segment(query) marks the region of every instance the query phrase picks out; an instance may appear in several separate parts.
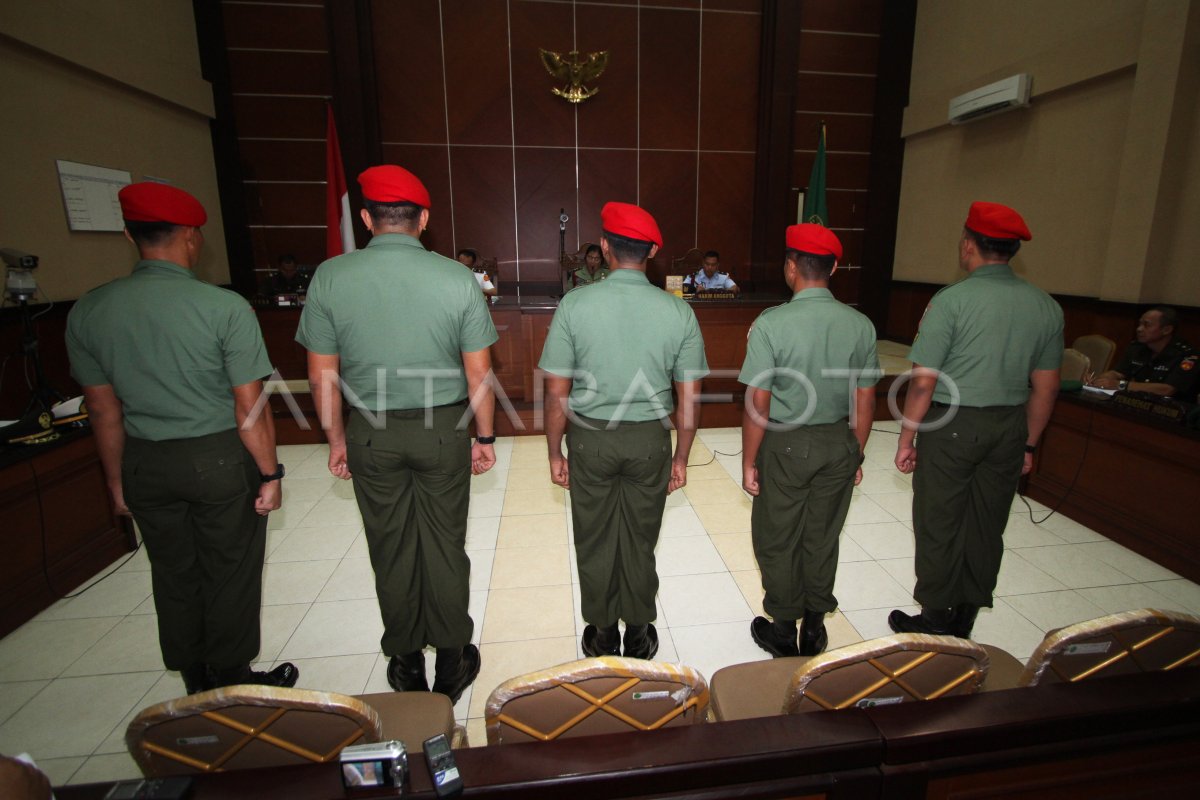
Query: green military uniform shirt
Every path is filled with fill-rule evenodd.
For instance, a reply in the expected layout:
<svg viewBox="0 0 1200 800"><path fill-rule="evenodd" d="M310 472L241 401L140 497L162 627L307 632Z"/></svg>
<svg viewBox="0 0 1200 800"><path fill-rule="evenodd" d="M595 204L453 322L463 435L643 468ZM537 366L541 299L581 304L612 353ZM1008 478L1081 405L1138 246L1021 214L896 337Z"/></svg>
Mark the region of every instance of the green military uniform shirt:
<svg viewBox="0 0 1200 800"><path fill-rule="evenodd" d="M638 422L664 418L673 410L672 381L683 382L697 381L709 373L696 314L686 302L650 284L643 272L635 269L616 269L603 282L568 293L560 303L549 330L538 367L557 376L574 378L569 404L573 412L593 419Z"/></svg>
<svg viewBox="0 0 1200 800"><path fill-rule="evenodd" d="M574 275L574 279L576 286L583 286L603 281L610 277L611 272L607 267L601 266L594 274L589 272L586 267L581 267L575 270Z"/></svg>
<svg viewBox="0 0 1200 800"><path fill-rule="evenodd" d="M748 337L747 352L739 378L741 383L771 392L770 418L778 422L814 425L833 423L847 418L853 401L850 370L854 372L854 385L863 388L874 386L882 375L877 356L874 326L863 314L836 300L827 288L809 288L795 294L789 303L765 311L757 318Z"/></svg>
<svg viewBox="0 0 1200 800"><path fill-rule="evenodd" d="M983 264L961 280L938 291L927 308L909 356L915 364L939 371L957 385L959 405L972 407L1011 406L1025 403L1029 394L1029 376L1033 370L1058 370L1063 356L1063 312L1056 302L1042 290L1015 276L1009 264ZM955 401L946 380L940 378L933 397L938 402L949 404Z"/></svg>
<svg viewBox="0 0 1200 800"><path fill-rule="evenodd" d="M325 261L313 276L295 340L313 353L340 356L340 374L347 388L361 407L375 412L445 405L463 400L468 394L461 353L485 349L499 339L475 276L459 262L425 250L418 239L404 234L380 234L372 238L366 248Z"/></svg>
<svg viewBox="0 0 1200 800"><path fill-rule="evenodd" d="M240 295L199 280L191 270L167 261L140 260L131 274L90 291L75 304L68 318L66 338L73 376L83 386L111 385L122 404L125 430L131 436L152 441L191 438L227 431L236 427L232 388L269 376L272 370L254 312Z"/></svg>

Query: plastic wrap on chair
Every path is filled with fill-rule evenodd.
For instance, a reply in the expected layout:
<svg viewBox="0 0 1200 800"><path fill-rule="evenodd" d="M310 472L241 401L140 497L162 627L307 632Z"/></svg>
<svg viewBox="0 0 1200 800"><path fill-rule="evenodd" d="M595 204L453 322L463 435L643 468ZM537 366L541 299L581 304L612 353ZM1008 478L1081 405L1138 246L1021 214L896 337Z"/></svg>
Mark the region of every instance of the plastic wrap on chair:
<svg viewBox="0 0 1200 800"><path fill-rule="evenodd" d="M146 777L332 761L337 758L343 746L380 741L381 721L375 710L353 697L335 693L286 688L244 685L217 689L161 703L144 709L127 727L126 745Z"/></svg>
<svg viewBox="0 0 1200 800"><path fill-rule="evenodd" d="M1059 682L1076 682L1098 677L1200 666L1200 617L1172 611L1143 609L1118 613L1071 625L1049 632L1031 656L1019 684L1026 686Z"/></svg>
<svg viewBox="0 0 1200 800"><path fill-rule="evenodd" d="M788 714L915 701L978 692L989 666L988 654L976 643L952 637L902 633L849 645L814 657L794 673L784 699L783 712Z"/></svg>
<svg viewBox="0 0 1200 800"><path fill-rule="evenodd" d="M684 665L611 656L583 659L509 680L497 687L488 699L485 710L488 744L517 741L545 741L563 737L643 730L703 722L709 695L707 683L699 672Z"/></svg>

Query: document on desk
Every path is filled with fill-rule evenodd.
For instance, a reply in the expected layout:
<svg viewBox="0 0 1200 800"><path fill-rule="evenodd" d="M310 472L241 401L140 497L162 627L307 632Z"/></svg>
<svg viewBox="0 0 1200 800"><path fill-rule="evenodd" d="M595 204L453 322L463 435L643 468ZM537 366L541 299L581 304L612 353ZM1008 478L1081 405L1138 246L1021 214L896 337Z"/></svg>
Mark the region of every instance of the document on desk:
<svg viewBox="0 0 1200 800"><path fill-rule="evenodd" d="M1086 385L1082 386L1082 391L1084 394L1101 395L1111 397L1119 391L1118 389L1107 389Z"/></svg>

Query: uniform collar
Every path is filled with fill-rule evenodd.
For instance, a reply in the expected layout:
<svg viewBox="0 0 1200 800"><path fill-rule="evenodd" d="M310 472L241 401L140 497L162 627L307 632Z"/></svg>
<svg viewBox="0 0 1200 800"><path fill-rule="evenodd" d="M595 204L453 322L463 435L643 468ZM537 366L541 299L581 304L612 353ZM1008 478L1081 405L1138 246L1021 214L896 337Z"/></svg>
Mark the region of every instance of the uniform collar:
<svg viewBox="0 0 1200 800"><path fill-rule="evenodd" d="M194 272L187 268L169 261L152 259L143 259L138 261L133 270L134 275L140 272L166 274L198 280Z"/></svg>
<svg viewBox="0 0 1200 800"><path fill-rule="evenodd" d="M621 281L633 283L648 284L649 282L644 272L640 270L627 268L613 269L610 266L607 281Z"/></svg>
<svg viewBox="0 0 1200 800"><path fill-rule="evenodd" d="M385 233L375 235L367 242L367 248L371 247L389 245L406 245L425 249L419 239L410 235L401 233Z"/></svg>
<svg viewBox="0 0 1200 800"><path fill-rule="evenodd" d="M1011 265L1006 263L988 263L980 266L968 274L968 278L979 276L982 277L1013 277L1014 275Z"/></svg>
<svg viewBox="0 0 1200 800"><path fill-rule="evenodd" d="M810 287L797 292L793 296L792 301L810 299L834 299L832 293L828 288L816 287Z"/></svg>

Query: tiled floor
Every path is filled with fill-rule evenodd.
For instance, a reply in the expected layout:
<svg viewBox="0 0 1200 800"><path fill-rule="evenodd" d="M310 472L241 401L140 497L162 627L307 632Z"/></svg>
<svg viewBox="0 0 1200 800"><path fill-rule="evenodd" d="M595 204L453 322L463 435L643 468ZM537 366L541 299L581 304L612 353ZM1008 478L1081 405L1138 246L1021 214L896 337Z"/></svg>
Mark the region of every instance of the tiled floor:
<svg viewBox="0 0 1200 800"><path fill-rule="evenodd" d="M124 728L138 709L181 694L180 678L161 669L147 561L142 552L79 599L60 602L0 642L0 753L29 751L57 785L134 777L138 771L123 747ZM471 610L484 663L479 678L455 708L474 745L484 744L483 707L492 688L510 677L580 657L581 620L567 497L549 482L542 437L499 440L499 465L473 482L467 547L472 561ZM292 659L301 669L300 686L352 693L388 690L379 642L381 628L364 538L350 485L328 477L324 446L293 446L280 449L288 468L283 509L271 515L264 589L262 667ZM685 662L708 676L724 665L767 657L749 638L748 622L761 611L761 588L750 541L750 502L740 491L740 432L735 429L703 430L694 450L687 488L670 496L658 546L660 660ZM975 637L1026 659L1048 629L1115 611L1150 606L1200 613L1200 587L1057 514L1036 525L1019 499L1013 509L994 609L980 613ZM888 633L885 616L892 607L914 608L910 481L892 468L896 425L879 422L842 539L836 588L841 611L828 620L832 648ZM1037 520L1047 510L1033 502Z"/></svg>

